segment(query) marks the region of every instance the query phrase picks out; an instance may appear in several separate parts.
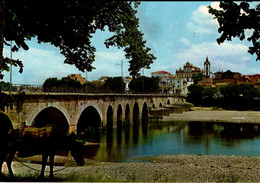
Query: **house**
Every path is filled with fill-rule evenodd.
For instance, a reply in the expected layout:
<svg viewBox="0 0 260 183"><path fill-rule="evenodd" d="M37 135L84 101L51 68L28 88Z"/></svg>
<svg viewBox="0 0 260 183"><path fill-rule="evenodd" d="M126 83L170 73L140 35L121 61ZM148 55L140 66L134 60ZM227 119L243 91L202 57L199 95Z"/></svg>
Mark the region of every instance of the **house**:
<svg viewBox="0 0 260 183"><path fill-rule="evenodd" d="M72 74L68 75L69 76L62 78L65 79L69 79L77 81L81 82L79 83L81 84L85 84L86 82L85 78L82 77L81 74Z"/></svg>
<svg viewBox="0 0 260 183"><path fill-rule="evenodd" d="M238 83L241 79L241 74L237 72L233 72L229 70L225 71L227 72L219 72L215 73L215 77L213 83L216 84L220 83L231 84L238 84Z"/></svg>
<svg viewBox="0 0 260 183"><path fill-rule="evenodd" d="M154 77L159 77L159 85L160 91L161 93L176 94L186 95L188 91L187 88L187 82L182 78L178 78L174 75L168 72L164 71L156 71L158 72L153 72L152 75Z"/></svg>
<svg viewBox="0 0 260 183"><path fill-rule="evenodd" d="M204 86L208 87L212 87L213 85L213 79L208 77L204 77L201 81L198 82L198 84Z"/></svg>
<svg viewBox="0 0 260 183"><path fill-rule="evenodd" d="M183 66L183 69L179 68L179 70L176 70L176 77L179 78L185 79L187 82L192 81L192 76L195 74L199 74L199 73L203 74L203 70L193 65L188 62Z"/></svg>

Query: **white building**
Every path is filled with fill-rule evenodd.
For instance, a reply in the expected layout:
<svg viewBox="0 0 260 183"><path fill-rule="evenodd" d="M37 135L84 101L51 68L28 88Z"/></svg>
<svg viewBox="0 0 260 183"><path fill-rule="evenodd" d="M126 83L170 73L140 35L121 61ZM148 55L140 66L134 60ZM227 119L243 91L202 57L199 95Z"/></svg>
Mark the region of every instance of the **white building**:
<svg viewBox="0 0 260 183"><path fill-rule="evenodd" d="M157 77L159 77L159 85L161 92L161 93L176 94L187 95L188 91L187 87L187 83L184 78L178 78L170 73L165 71L158 71L156 72L152 72L152 76Z"/></svg>
<svg viewBox="0 0 260 183"><path fill-rule="evenodd" d="M153 72L150 74L154 77L166 77L170 75L171 75L171 73L164 71L155 71L157 72Z"/></svg>

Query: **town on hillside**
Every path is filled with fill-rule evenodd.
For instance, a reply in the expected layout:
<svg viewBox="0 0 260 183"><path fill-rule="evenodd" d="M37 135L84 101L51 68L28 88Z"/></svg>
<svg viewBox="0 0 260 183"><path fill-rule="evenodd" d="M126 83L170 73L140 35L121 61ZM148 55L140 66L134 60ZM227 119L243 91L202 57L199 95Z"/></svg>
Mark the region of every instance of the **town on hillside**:
<svg viewBox="0 0 260 183"><path fill-rule="evenodd" d="M238 72L233 72L229 70L225 71L226 72L220 71L213 74L210 69L211 65L209 60L207 56L204 64L204 68L202 69L196 66L195 66L188 62L183 66L183 69L179 68L174 75L170 73L165 71L152 72L151 75L155 77L160 77L159 82L160 92L165 93L171 93L171 94L175 93L185 95L187 95L188 91L187 87L194 83L194 79L196 75L201 77L196 84L208 87L216 87L223 86L231 84L251 84L256 87L260 87L260 74L248 75L243 75Z"/></svg>

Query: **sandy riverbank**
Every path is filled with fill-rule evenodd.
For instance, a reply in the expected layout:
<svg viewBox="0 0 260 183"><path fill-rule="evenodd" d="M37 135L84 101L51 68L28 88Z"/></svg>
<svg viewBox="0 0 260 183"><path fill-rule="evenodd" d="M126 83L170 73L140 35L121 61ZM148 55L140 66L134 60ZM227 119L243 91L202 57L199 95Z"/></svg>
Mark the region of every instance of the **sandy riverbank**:
<svg viewBox="0 0 260 183"><path fill-rule="evenodd" d="M52 180L47 179L44 181L82 181L80 182L89 181L96 181L103 182L101 181L132 182L182 182L180 181L189 182L234 182L238 181L243 182L260 182L260 158L254 157L224 156L219 156L177 155L162 155L164 156L148 157L142 159L149 161L138 163L126 163L104 162L87 161L84 167L69 167L61 171L55 173L56 179ZM16 175L16 176L23 177L35 175L39 175L39 172L34 171L24 166L17 162L13 162L13 169ZM40 170L40 165L28 163L26 165ZM55 166L54 170L58 170L64 167L61 166ZM7 172L6 167L5 167L3 172ZM18 179L24 181L27 179Z"/></svg>
<svg viewBox="0 0 260 183"><path fill-rule="evenodd" d="M226 122L247 123L260 123L260 111L242 111L222 110L215 110L211 108L200 108L196 107L198 108L192 108L192 111L189 111L177 114L172 114L169 116L164 116L162 120L163 121L169 121L173 120L182 121L196 121L217 122Z"/></svg>

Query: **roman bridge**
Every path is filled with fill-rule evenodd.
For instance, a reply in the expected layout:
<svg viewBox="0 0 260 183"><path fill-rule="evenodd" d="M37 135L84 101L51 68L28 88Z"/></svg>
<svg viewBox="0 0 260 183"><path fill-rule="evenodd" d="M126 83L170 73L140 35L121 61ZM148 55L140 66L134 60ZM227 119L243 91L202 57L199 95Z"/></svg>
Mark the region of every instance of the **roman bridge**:
<svg viewBox="0 0 260 183"><path fill-rule="evenodd" d="M184 102L186 101L185 97L178 95L154 94L85 94L51 93L27 93L24 95L20 95L16 93L11 95L16 99L12 110L8 108L3 112L0 113L0 121L7 126L11 124L15 128L21 127L24 122L28 125L38 126L42 126L48 123L52 123L56 125L60 128L72 132L80 132L91 126L98 128L106 126L107 127L117 127L123 123L133 123L136 121L142 121L148 117L149 110L154 109L161 108L166 104L170 105L179 102Z"/></svg>

